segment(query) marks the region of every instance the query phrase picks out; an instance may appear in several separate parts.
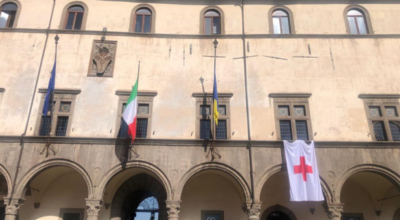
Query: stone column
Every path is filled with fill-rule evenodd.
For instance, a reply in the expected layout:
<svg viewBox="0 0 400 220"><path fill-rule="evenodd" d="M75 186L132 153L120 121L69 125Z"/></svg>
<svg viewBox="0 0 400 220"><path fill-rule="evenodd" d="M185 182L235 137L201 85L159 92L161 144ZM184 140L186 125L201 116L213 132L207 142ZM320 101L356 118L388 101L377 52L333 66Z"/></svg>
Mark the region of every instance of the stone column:
<svg viewBox="0 0 400 220"><path fill-rule="evenodd" d="M98 212L99 212L102 205L102 201L100 200L86 199L87 218L87 220L98 220Z"/></svg>
<svg viewBox="0 0 400 220"><path fill-rule="evenodd" d="M180 205L181 201L180 200L176 201L172 200L167 200L166 203L167 210L168 216L168 220L179 220Z"/></svg>
<svg viewBox="0 0 400 220"><path fill-rule="evenodd" d="M247 202L246 205L246 211L248 216L248 220L259 220L260 218L261 206L261 202L251 203L252 202Z"/></svg>
<svg viewBox="0 0 400 220"><path fill-rule="evenodd" d="M17 218L18 212L24 201L24 199L20 198L4 198L5 210L5 220L16 220Z"/></svg>
<svg viewBox="0 0 400 220"><path fill-rule="evenodd" d="M342 203L329 203L324 205L327 213L330 220L341 220L341 213L343 212L343 208L344 204Z"/></svg>

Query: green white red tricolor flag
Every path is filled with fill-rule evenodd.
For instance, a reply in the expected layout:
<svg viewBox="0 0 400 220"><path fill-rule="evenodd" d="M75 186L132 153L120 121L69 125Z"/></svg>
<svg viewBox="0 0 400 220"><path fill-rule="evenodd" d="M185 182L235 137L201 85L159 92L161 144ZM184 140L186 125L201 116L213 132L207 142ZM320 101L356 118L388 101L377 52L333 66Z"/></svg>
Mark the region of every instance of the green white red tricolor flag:
<svg viewBox="0 0 400 220"><path fill-rule="evenodd" d="M128 127L128 133L131 137L133 142L136 136L137 122L138 98L137 100L138 86L138 80L137 80L134 86L130 95L124 111L123 114L123 118L126 123L127 123Z"/></svg>

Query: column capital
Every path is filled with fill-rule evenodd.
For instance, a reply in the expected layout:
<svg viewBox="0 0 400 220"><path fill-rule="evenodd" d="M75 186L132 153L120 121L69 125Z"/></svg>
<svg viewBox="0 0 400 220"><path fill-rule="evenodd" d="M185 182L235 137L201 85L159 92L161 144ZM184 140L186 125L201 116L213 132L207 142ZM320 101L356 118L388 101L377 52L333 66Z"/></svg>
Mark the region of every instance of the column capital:
<svg viewBox="0 0 400 220"><path fill-rule="evenodd" d="M261 202L255 202L253 203L249 201L245 202L246 210L248 217L249 220L259 220L260 218L261 206Z"/></svg>
<svg viewBox="0 0 400 220"><path fill-rule="evenodd" d="M102 201L100 200L89 199L85 199L86 201L86 205L87 213L88 217L93 216L98 216L98 212L99 212L102 205Z"/></svg>
<svg viewBox="0 0 400 220"><path fill-rule="evenodd" d="M324 206L326 213L327 211L328 217L332 220L340 220L341 218L341 213L343 212L343 208L344 204L342 203L326 203L322 206Z"/></svg>
<svg viewBox="0 0 400 220"><path fill-rule="evenodd" d="M178 220L179 218L180 206L181 200L167 200L166 202L166 206L168 215L168 219L171 220Z"/></svg>
<svg viewBox="0 0 400 220"><path fill-rule="evenodd" d="M6 207L5 210L5 214L8 215L17 215L20 208L23 204L25 200L26 199L20 198L14 198L4 197L4 203Z"/></svg>

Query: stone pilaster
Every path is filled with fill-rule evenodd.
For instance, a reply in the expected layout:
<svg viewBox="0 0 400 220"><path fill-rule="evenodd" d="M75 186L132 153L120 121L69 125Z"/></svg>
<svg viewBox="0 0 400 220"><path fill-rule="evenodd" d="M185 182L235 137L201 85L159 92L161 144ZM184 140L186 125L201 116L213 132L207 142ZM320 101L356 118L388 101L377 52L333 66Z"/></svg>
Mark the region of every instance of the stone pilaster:
<svg viewBox="0 0 400 220"><path fill-rule="evenodd" d="M343 211L343 208L344 204L342 203L327 203L329 204L325 204L324 207L327 213L330 220L341 220L341 215Z"/></svg>
<svg viewBox="0 0 400 220"><path fill-rule="evenodd" d="M261 207L261 203L259 202L254 203L248 202L246 202L246 211L248 216L248 220L259 220L260 218Z"/></svg>
<svg viewBox="0 0 400 220"><path fill-rule="evenodd" d="M22 206L25 199L19 198L4 198L5 210L5 220L16 220L17 215L20 208Z"/></svg>
<svg viewBox="0 0 400 220"><path fill-rule="evenodd" d="M168 220L179 220L180 205L181 201L180 200L176 201L171 200L167 200L166 203L167 210L168 216Z"/></svg>
<svg viewBox="0 0 400 220"><path fill-rule="evenodd" d="M100 200L98 200L86 199L87 218L87 220L98 220L98 214L102 205L102 201Z"/></svg>

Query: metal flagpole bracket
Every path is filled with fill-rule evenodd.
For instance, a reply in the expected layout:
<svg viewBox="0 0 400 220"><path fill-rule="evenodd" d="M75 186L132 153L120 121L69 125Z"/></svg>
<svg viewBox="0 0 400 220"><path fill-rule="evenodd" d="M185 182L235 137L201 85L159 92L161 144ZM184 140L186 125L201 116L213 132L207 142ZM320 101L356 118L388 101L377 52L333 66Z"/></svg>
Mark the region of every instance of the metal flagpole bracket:
<svg viewBox="0 0 400 220"><path fill-rule="evenodd" d="M135 157L135 159L139 158L140 156L137 151L137 149L136 149L134 144L132 143L134 142L131 142L129 148L129 153L128 151L129 155L128 156L129 160L133 160L133 154Z"/></svg>

